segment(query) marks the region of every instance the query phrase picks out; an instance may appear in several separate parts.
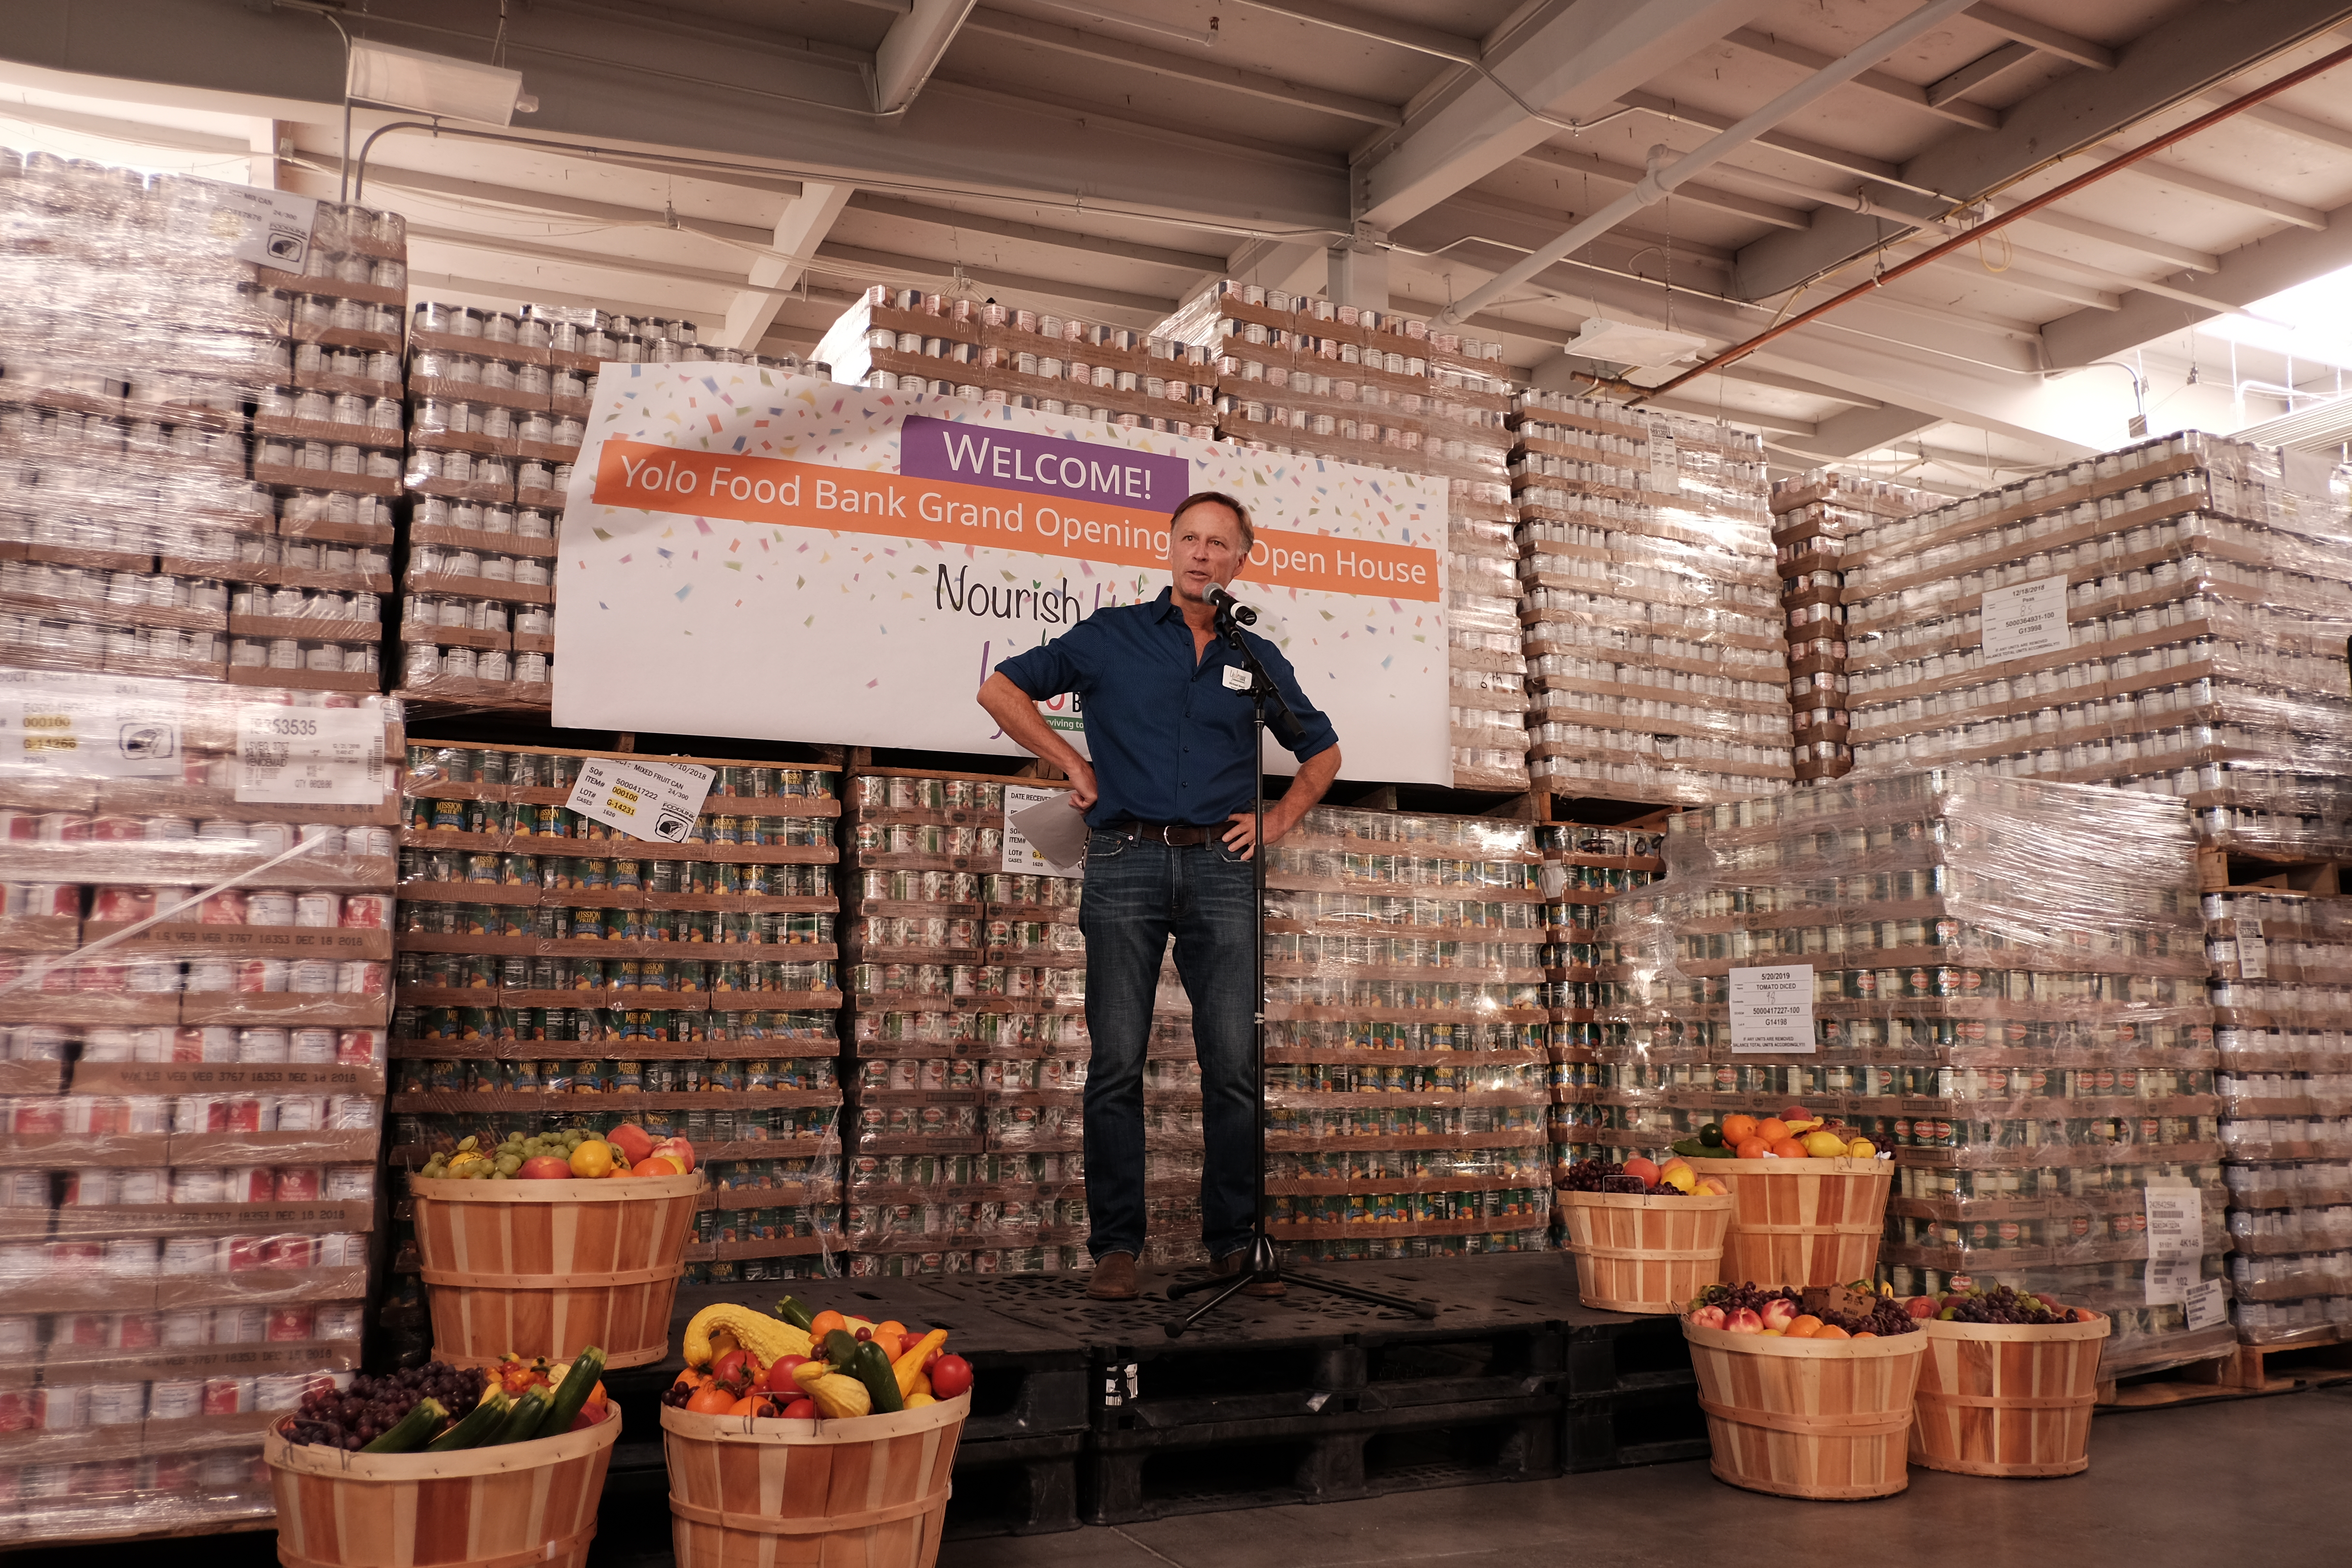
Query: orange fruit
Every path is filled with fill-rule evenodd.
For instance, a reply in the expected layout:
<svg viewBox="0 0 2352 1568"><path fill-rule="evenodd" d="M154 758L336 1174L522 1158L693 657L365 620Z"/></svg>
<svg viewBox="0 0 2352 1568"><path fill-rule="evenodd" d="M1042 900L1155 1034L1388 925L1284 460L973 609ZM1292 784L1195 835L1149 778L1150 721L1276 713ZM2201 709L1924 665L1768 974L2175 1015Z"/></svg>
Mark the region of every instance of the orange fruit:
<svg viewBox="0 0 2352 1568"><path fill-rule="evenodd" d="M847 1330L847 1321L837 1311L828 1310L817 1313L813 1321L809 1332L812 1341L821 1345L826 1335L834 1330Z"/></svg>
<svg viewBox="0 0 2352 1568"><path fill-rule="evenodd" d="M1721 1123L1724 1145L1737 1149L1757 1133L1759 1124L1756 1118L1743 1114L1736 1114L1725 1118Z"/></svg>
<svg viewBox="0 0 2352 1568"><path fill-rule="evenodd" d="M1787 1325L1784 1337L1796 1338L1812 1338L1824 1328L1823 1321L1817 1316L1809 1313L1799 1315Z"/></svg>
<svg viewBox="0 0 2352 1568"><path fill-rule="evenodd" d="M1852 1334L1851 1338L1854 1340L1874 1339L1878 1336L1874 1331L1864 1330Z"/></svg>
<svg viewBox="0 0 2352 1568"><path fill-rule="evenodd" d="M652 1156L633 1168L637 1175L648 1177L676 1175L685 1173L677 1163L666 1156Z"/></svg>
<svg viewBox="0 0 2352 1568"><path fill-rule="evenodd" d="M1788 1137L1790 1132L1787 1123L1777 1117L1765 1119L1756 1129L1754 1135L1763 1140L1769 1146Z"/></svg>
<svg viewBox="0 0 2352 1568"><path fill-rule="evenodd" d="M1736 1152L1737 1157L1743 1160L1759 1159L1765 1157L1769 1152L1769 1147L1762 1138L1751 1135L1737 1146Z"/></svg>
<svg viewBox="0 0 2352 1568"><path fill-rule="evenodd" d="M574 1177L588 1179L609 1177L614 1172L611 1146L601 1140L592 1139L582 1142L573 1151L570 1159L570 1168Z"/></svg>
<svg viewBox="0 0 2352 1568"><path fill-rule="evenodd" d="M1784 1136L1772 1144L1769 1152L1777 1157L1785 1159L1804 1158L1810 1157L1802 1144L1791 1137Z"/></svg>
<svg viewBox="0 0 2352 1568"><path fill-rule="evenodd" d="M608 1179L630 1178L637 1173L631 1167L616 1163L607 1173Z"/></svg>
<svg viewBox="0 0 2352 1568"><path fill-rule="evenodd" d="M1853 1336L1838 1325L1824 1323L1811 1337L1820 1340L1849 1340Z"/></svg>

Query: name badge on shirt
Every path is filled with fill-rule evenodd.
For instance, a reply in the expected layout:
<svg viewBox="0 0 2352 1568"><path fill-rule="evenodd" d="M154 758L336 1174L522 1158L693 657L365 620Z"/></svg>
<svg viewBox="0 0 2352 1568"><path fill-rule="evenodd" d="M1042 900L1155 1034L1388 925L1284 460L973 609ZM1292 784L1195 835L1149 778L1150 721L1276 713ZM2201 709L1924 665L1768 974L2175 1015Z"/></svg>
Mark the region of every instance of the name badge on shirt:
<svg viewBox="0 0 2352 1568"><path fill-rule="evenodd" d="M1251 689L1254 678L1246 668L1228 666L1222 670L1222 677L1224 687L1229 689L1245 692Z"/></svg>

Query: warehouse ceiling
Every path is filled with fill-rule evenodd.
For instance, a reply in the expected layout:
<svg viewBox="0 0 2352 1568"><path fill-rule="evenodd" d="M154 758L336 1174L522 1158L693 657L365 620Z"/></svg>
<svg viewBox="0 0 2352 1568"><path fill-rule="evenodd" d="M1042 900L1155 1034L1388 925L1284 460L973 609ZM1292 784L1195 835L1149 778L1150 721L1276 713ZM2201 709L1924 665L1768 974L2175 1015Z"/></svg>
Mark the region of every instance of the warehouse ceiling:
<svg viewBox="0 0 2352 1568"><path fill-rule="evenodd" d="M335 195L347 175L410 219L415 292L485 304L572 301L697 320L709 341L805 351L864 282L918 284L1144 327L1217 275L1433 315L1918 7L1917 0L0 0L0 142ZM1953 490L2126 440L2131 417L2323 445L2352 437L2352 416L2333 409L2352 343L2307 329L2347 298L2330 276L2352 264L2352 65L2300 85L1857 301L1663 401L1759 429L1786 468L1835 461ZM2352 42L2352 0L2015 0L1961 7L1468 316L1464 331L1500 340L1519 372L1559 387L1625 369L1562 353L1588 317L1673 327L1718 350ZM353 37L508 67L536 103L491 141L439 132L420 115L358 105L346 169L341 30Z"/></svg>

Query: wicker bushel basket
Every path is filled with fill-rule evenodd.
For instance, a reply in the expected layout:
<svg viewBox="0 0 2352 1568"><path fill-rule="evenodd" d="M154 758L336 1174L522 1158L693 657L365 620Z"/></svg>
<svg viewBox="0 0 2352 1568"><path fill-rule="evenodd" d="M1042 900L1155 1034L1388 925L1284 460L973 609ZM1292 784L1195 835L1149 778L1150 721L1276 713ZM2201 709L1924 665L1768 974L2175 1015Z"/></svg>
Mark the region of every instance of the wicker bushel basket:
<svg viewBox="0 0 2352 1568"><path fill-rule="evenodd" d="M1995 1325L1927 1320L1922 1325L1928 1345L1920 1377L1909 1447L1910 1460L1926 1467L1971 1475L2016 1478L2073 1475L2084 1469L2102 1350L2111 1327L2106 1316L2094 1314L2089 1321L2044 1325Z"/></svg>
<svg viewBox="0 0 2352 1568"><path fill-rule="evenodd" d="M1892 1161L1838 1157L1822 1159L1716 1160L1706 1163L1706 1173L1722 1178L1737 1199L1721 1260L1724 1280L1765 1287L1841 1284L1874 1276L1894 1170Z"/></svg>
<svg viewBox="0 0 2352 1568"><path fill-rule="evenodd" d="M490 1364L507 1353L566 1361L589 1346L602 1346L611 1368L633 1367L663 1360L682 1257L706 1178L698 1172L681 1175L597 1180L509 1181L410 1178L421 1274L428 1291L436 1357L458 1364Z"/></svg>
<svg viewBox="0 0 2352 1568"><path fill-rule="evenodd" d="M1809 1500L1854 1500L1891 1495L1907 1487L1906 1439L1920 1367L1928 1342L1922 1332L1836 1342L1738 1333L1697 1327L1684 1321L1710 1442L1710 1469L1721 1480L1748 1489Z"/></svg>
<svg viewBox="0 0 2352 1568"><path fill-rule="evenodd" d="M665 1405L661 1413L677 1568L932 1568L938 1554L955 1451L971 1404L969 1394L919 1409L849 1419L788 1420L693 1414Z"/></svg>
<svg viewBox="0 0 2352 1568"><path fill-rule="evenodd" d="M1559 1192L1555 1200L1566 1222L1570 1247L1576 1257L1580 1300L1588 1308L1630 1313L1681 1312L1703 1289L1722 1279L1721 1260L1735 1199L1727 1194L1675 1194Z"/></svg>
<svg viewBox="0 0 2352 1568"><path fill-rule="evenodd" d="M263 1440L276 1499L278 1560L288 1568L581 1568L587 1561L610 1456L623 1424L616 1404L604 1420L591 1427L530 1442L436 1454L360 1455L316 1446L289 1444L273 1429Z"/></svg>

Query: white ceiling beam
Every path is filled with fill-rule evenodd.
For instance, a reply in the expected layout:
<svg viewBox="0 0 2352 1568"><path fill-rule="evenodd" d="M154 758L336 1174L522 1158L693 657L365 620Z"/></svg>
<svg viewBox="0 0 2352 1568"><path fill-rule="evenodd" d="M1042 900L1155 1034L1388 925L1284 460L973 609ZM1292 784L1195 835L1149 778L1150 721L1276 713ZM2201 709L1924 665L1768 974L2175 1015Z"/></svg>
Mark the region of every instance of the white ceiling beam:
<svg viewBox="0 0 2352 1568"><path fill-rule="evenodd" d="M1754 138L1754 142L1848 174L1900 184L1900 172L1896 164L1778 131L1769 131ZM1709 132L1723 132L1737 122L1738 116L1708 111L1645 91L1634 90L1620 95L1620 101L1628 107Z"/></svg>
<svg viewBox="0 0 2352 1568"><path fill-rule="evenodd" d="M1293 293L1310 289L1322 279L1327 250L1325 243L1259 237L1244 243L1220 264L1192 279L1181 292L1187 301L1213 282L1225 278Z"/></svg>
<svg viewBox="0 0 2352 1568"><path fill-rule="evenodd" d="M1129 67L1165 79L1326 113L1379 126L1400 125L1403 114L1398 106L1288 80L1270 74L1216 63L989 8L973 10L965 26L973 33L1001 37L1100 62Z"/></svg>
<svg viewBox="0 0 2352 1568"><path fill-rule="evenodd" d="M1102 258L1192 272L1221 268L1224 259L1213 255L1095 236L1060 228L918 203L881 194L859 191L849 199L849 209L902 221L963 233L987 236Z"/></svg>
<svg viewBox="0 0 2352 1568"><path fill-rule="evenodd" d="M2240 119L2266 125L2302 140L2339 152L2352 152L2352 130L2320 121L2277 106L2275 100L2252 106L2241 111ZM2221 89L2202 94L2200 102L2216 106L2232 102L2244 94L2229 89Z"/></svg>
<svg viewBox="0 0 2352 1568"><path fill-rule="evenodd" d="M1807 213L1696 182L1677 188L1673 194L1676 199L1784 228L1801 229L1810 226ZM1641 180L1644 171L1593 155L1545 143L1520 153L1518 161L1589 175L1614 185L1631 187Z"/></svg>
<svg viewBox="0 0 2352 1568"><path fill-rule="evenodd" d="M1761 0L1532 0L1482 45L1482 65L1456 68L1437 90L1420 100L1401 134L1373 151L1354 170L1354 216L1381 228L1393 229L1556 133L1557 128L1531 116L1525 105L1571 121L1591 119L1627 92L1751 19L1762 7Z"/></svg>
<svg viewBox="0 0 2352 1568"><path fill-rule="evenodd" d="M897 114L908 108L944 55L973 5L975 0L913 0L906 11L896 17L876 48L873 83L874 107L881 114Z"/></svg>
<svg viewBox="0 0 2352 1568"><path fill-rule="evenodd" d="M1932 100L1928 90L1874 68L1853 77L1851 84L1879 98L1979 129L1991 129L1999 124L1999 114L1979 105ZM1832 63L1835 57L1782 39L1754 26L1738 28L1727 36L1725 42L1813 72Z"/></svg>
<svg viewBox="0 0 2352 1568"><path fill-rule="evenodd" d="M1283 16L1463 64L1480 59L1480 41L1411 22L1401 21L1330 0L1239 0L1249 8Z"/></svg>
<svg viewBox="0 0 2352 1568"><path fill-rule="evenodd" d="M669 213L592 200L550 192L492 184L370 163L367 188L400 191L425 197L431 205L447 204L455 219L480 223L487 215L466 207L504 209L487 216L496 221L533 221L531 215L628 226L671 226ZM677 228L720 239L756 245L770 244L769 228L699 217L677 220ZM340 174L341 163L332 153L301 153L300 163L317 166L305 172L309 180L334 182Z"/></svg>
<svg viewBox="0 0 2352 1568"><path fill-rule="evenodd" d="M750 287L739 273L552 246L529 239L411 224L408 230L411 246L443 247L462 251L506 256L585 270L607 272L618 276L712 286L731 293Z"/></svg>
<svg viewBox="0 0 2352 1568"><path fill-rule="evenodd" d="M2006 186L2057 160L2093 147L2145 121L2151 112L2193 98L2352 16L2344 0L2266 0L2263 5L2200 5L2179 8L2116 53L2112 70L2074 72L2044 85L2005 110L1998 131L1955 133L1906 160L1899 174L1907 185L1968 202ZM1766 235L1741 250L1737 291L1747 300L1771 298L1866 255L1918 226L1885 213L1821 212L1808 232Z"/></svg>
<svg viewBox="0 0 2352 1568"><path fill-rule="evenodd" d="M1761 431L1811 437L1816 432L1815 423L1785 416L1708 404L1702 399L1675 395L1648 398L1643 405L1706 419L1751 426Z"/></svg>
<svg viewBox="0 0 2352 1568"><path fill-rule="evenodd" d="M2303 228L2317 230L2326 227L2326 216L2318 209L2188 169L2158 156L2145 159L2121 171L2137 178L2158 182L2261 213ZM2105 148L2119 154L2123 149Z"/></svg>
<svg viewBox="0 0 2352 1568"><path fill-rule="evenodd" d="M2019 42L2029 44L2042 51L2097 70L2113 70L2116 61L2115 52L2093 41L1988 3L1971 6L1966 16Z"/></svg>
<svg viewBox="0 0 2352 1568"><path fill-rule="evenodd" d="M748 271L748 286L731 302L718 341L720 346L744 350L755 348L774 320L785 296L778 291L792 289L805 275L805 264L786 258L813 255L852 195L852 187L809 181L802 195L779 218L772 232L772 247L784 255L756 257Z"/></svg>
<svg viewBox="0 0 2352 1568"><path fill-rule="evenodd" d="M281 184L278 155L281 139L290 147L290 128L275 119L262 118L255 121L250 135L249 145L254 155L249 162L247 184L258 188L278 190Z"/></svg>
<svg viewBox="0 0 2352 1568"><path fill-rule="evenodd" d="M1854 407L1873 409L1886 406L1880 401L1847 388L1820 381L1753 367L1742 360L1712 374L1727 380L1840 402Z"/></svg>
<svg viewBox="0 0 2352 1568"><path fill-rule="evenodd" d="M938 258L884 251L829 240L818 247L818 255L826 261L917 277L928 281L953 285L959 274L971 284L1085 306L1140 315L1155 321L1171 312L1180 301L1165 296L1139 294ZM840 277L839 267L825 269ZM866 281L886 281L877 276Z"/></svg>
<svg viewBox="0 0 2352 1568"><path fill-rule="evenodd" d="M2218 270L2221 259L2215 254L2149 237L2131 233L2048 206L2019 221L2022 226L2041 226L2137 252L2166 262L2177 268L2209 273ZM1996 203L1993 207L1996 215L2013 204Z"/></svg>
<svg viewBox="0 0 2352 1568"><path fill-rule="evenodd" d="M1999 47L1934 82L1923 91L1927 104L1942 111L1960 106L1963 95L2035 58L2038 51L2031 45L2013 41ZM1977 123L1984 129L1997 128L2000 121L1998 113L1969 104L1983 116Z"/></svg>

